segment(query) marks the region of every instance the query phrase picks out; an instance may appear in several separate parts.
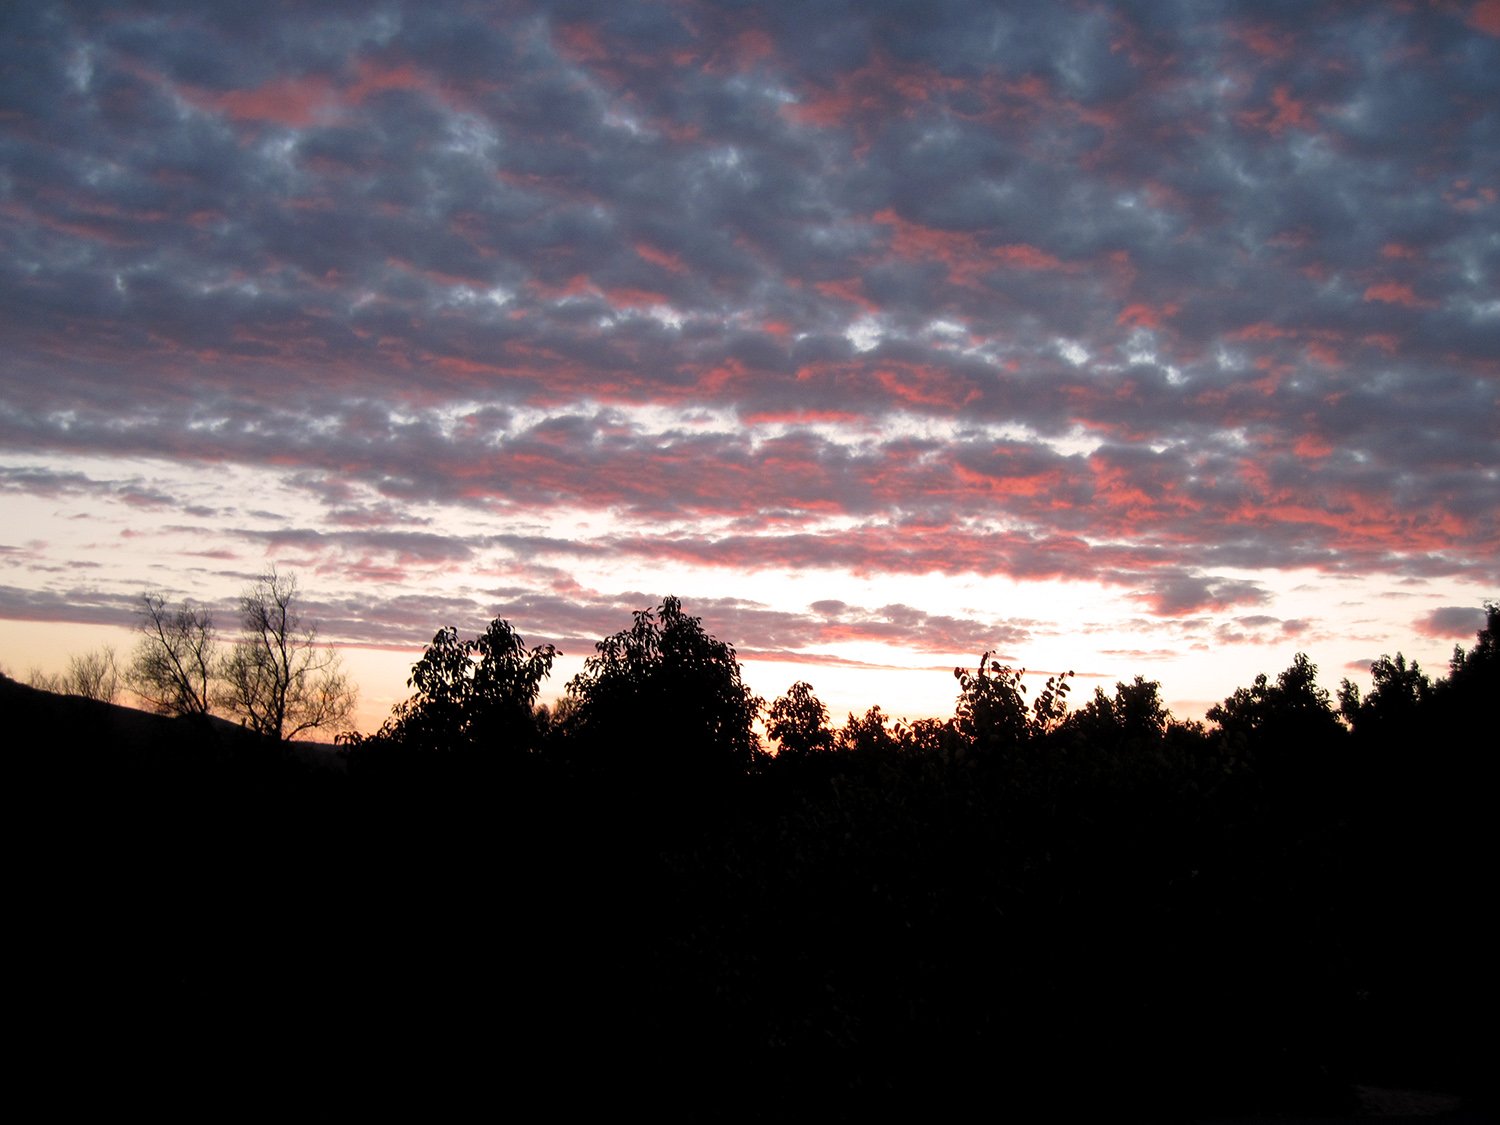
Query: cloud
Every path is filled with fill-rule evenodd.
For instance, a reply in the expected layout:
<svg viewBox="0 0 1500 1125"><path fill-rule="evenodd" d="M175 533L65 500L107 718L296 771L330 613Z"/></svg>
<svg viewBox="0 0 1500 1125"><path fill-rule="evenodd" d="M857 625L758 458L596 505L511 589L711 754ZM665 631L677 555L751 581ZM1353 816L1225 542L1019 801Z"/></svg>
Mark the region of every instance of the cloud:
<svg viewBox="0 0 1500 1125"><path fill-rule="evenodd" d="M1181 616L1211 609L1220 610L1244 604L1261 604L1270 600L1267 591L1253 582L1186 573L1165 573L1149 576L1146 588L1131 595L1149 607L1153 612L1165 616Z"/></svg>
<svg viewBox="0 0 1500 1125"><path fill-rule="evenodd" d="M136 621L137 597L100 592L86 587L73 587L52 591L43 591L0 585L0 617L12 620L56 622L72 622L88 624L133 627Z"/></svg>
<svg viewBox="0 0 1500 1125"><path fill-rule="evenodd" d="M1133 663L1144 661L1175 661L1181 658L1181 653L1175 650L1167 649L1146 649L1132 648L1130 649L1099 649L1100 654L1109 657L1127 660Z"/></svg>
<svg viewBox="0 0 1500 1125"><path fill-rule="evenodd" d="M596 641L629 627L633 612L657 609L663 595L634 591L605 593L574 588L564 592L541 591L527 586L498 587L466 597L403 595L309 599L305 616L319 621L324 635L344 643L404 647L423 645L440 628L452 625L465 635L477 635L493 617L506 619L532 643L550 642L571 653L590 653ZM683 609L703 620L705 629L734 645L743 658L862 667L884 667L837 650L839 645L874 644L923 655L965 655L1026 644L1035 622L935 614L901 603L872 608L841 604L838 613L828 613L826 601L797 612L737 598L686 599Z"/></svg>
<svg viewBox="0 0 1500 1125"><path fill-rule="evenodd" d="M1165 620L1269 608L1276 571L1500 581L1500 430L1494 389L1500 352L1500 115L1500 46L1492 4L1241 11L1147 2L1076 7L960 2L904 11L819 4L522 3L486 13L446 2L353 9L295 6L251 19L232 6L160 16L152 5L17 7L0 18L0 315L8 360L0 377L0 488L11 499L91 497L173 527L227 526L236 541L300 553L365 584L399 580L408 566L472 574L500 561L540 599L574 560L622 556L696 567L848 571L872 579L935 574L1103 581ZM975 648L1014 643L982 622L904 619L896 596L816 630L796 607L784 623L736 609L764 651L793 650L782 635ZM259 499L206 499L141 459L198 470L235 465L275 474L316 507L278 514ZM1290 619L1237 632L1296 636L1308 626Z"/></svg>
<svg viewBox="0 0 1500 1125"><path fill-rule="evenodd" d="M1475 607L1447 606L1437 608L1413 622L1413 627L1423 635L1436 638L1463 637L1473 638L1486 624L1485 610Z"/></svg>
<svg viewBox="0 0 1500 1125"><path fill-rule="evenodd" d="M1214 641L1224 644L1278 644L1294 638L1300 641L1312 626L1311 622L1301 619L1283 619L1266 614L1252 614L1221 622L1213 631Z"/></svg>

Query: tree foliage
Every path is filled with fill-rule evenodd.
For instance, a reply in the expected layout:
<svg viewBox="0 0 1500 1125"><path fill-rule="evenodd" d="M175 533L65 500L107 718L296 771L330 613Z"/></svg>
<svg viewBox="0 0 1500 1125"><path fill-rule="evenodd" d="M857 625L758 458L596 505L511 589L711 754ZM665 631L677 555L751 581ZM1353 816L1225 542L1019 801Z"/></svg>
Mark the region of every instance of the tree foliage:
<svg viewBox="0 0 1500 1125"><path fill-rule="evenodd" d="M784 753L744 761L757 701L745 690L734 654L670 599L600 645L543 734L535 699L555 651L528 647L503 620L472 640L443 628L411 671L412 695L341 773L315 777L250 737L228 776L216 731L163 723L213 751L171 786L181 755L157 755L134 780L118 745L99 741L99 784L86 817L93 852L132 847L119 870L182 870L182 855L206 857L134 918L136 929L183 903L141 948L171 947L161 936L201 922L203 893L219 893L218 931L242 933L246 881L221 876L273 842L283 848L254 913L283 908L289 925L326 902L330 919L355 906L361 934L338 973L361 1014L413 996L412 1025L439 1026L431 996L473 997L493 975L485 884L506 856L503 890L532 990L500 998L521 1023L558 1037L619 1012L609 1031L670 1052L686 1039L752 1050L764 1044L876 1046L859 1082L886 1098L885 1045L913 1043L964 1059L982 1050L1010 1085L1032 1078L1046 1108L1084 1070L1116 1104L1124 1081L1185 1098L1151 1117L1231 1116L1247 1106L1201 1095L1274 1087L1342 1092L1373 1063L1409 1074L1488 1074L1467 1027L1494 1003L1484 903L1493 843L1495 643L1500 611L1439 684L1402 657L1380 661L1354 734L1344 732L1305 655L1214 708L1219 731L1172 721L1155 680L1120 681L1069 712L1066 675L1041 690L987 654L965 673L952 720L893 721L876 705L833 732L812 687L799 681L769 708L768 727ZM278 1013L299 996L329 995L320 971L292 948L244 990L269 991ZM263 953L228 959L211 950L188 969L223 990ZM94 716L106 709L41 698L48 714ZM1371 926L1370 902L1423 904ZM1401 709L1417 714L1416 737L1387 735ZM333 849L344 857L334 876L304 859ZM140 851L142 828L163 824L160 850ZM0 681L0 698L33 694ZM370 1000L369 980L395 982Z"/></svg>
<svg viewBox="0 0 1500 1125"><path fill-rule="evenodd" d="M632 627L598 642L583 671L569 682L567 689L572 705L571 726L585 756L595 759L620 754L639 762L642 768L693 775L706 772L739 773L749 770L761 748L752 726L764 702L743 683L734 647L706 633L699 618L685 614L677 597L666 597L656 612L637 610Z"/></svg>
<svg viewBox="0 0 1500 1125"><path fill-rule="evenodd" d="M1137 675L1131 684L1117 682L1113 696L1107 695L1102 687L1096 687L1093 698L1083 707L1069 715L1064 725L1071 732L1099 745L1108 746L1136 744L1161 738L1166 734L1172 718L1160 696L1160 683Z"/></svg>
<svg viewBox="0 0 1500 1125"><path fill-rule="evenodd" d="M126 676L127 684L148 707L160 714L181 715L208 714L213 706L213 685L218 659L218 641L209 611L197 609L185 600L174 609L160 592L143 594L137 613L141 637Z"/></svg>
<svg viewBox="0 0 1500 1125"><path fill-rule="evenodd" d="M834 733L828 725L828 711L815 694L811 685L804 681L798 681L791 686L786 693L772 703L768 712L767 730L769 735L779 743L779 754L797 758L831 750L834 744Z"/></svg>
<svg viewBox="0 0 1500 1125"><path fill-rule="evenodd" d="M1227 734L1275 753L1306 745L1330 745L1344 732L1331 703L1330 693L1316 683L1317 668L1304 653L1296 653L1291 665L1272 684L1264 673L1258 674L1251 687L1238 689L1221 703L1210 708L1205 716Z"/></svg>
<svg viewBox="0 0 1500 1125"><path fill-rule="evenodd" d="M1486 623L1478 632L1475 645L1467 651L1456 644L1450 664L1450 676L1447 684L1454 690L1466 690L1472 687L1493 687L1500 678L1500 602L1485 602Z"/></svg>
<svg viewBox="0 0 1500 1125"><path fill-rule="evenodd" d="M840 750L850 755L879 757L903 750L904 746L905 725L900 723L892 724L878 704L868 709L862 718L849 713L845 725L837 734L837 745Z"/></svg>
<svg viewBox="0 0 1500 1125"><path fill-rule="evenodd" d="M1384 654L1371 665L1372 687L1370 693L1362 699L1358 686L1346 678L1342 680L1338 695L1339 711L1357 732L1374 724L1395 724L1405 728L1414 722L1421 707L1432 695L1433 687L1430 679L1414 659L1409 665L1403 653L1398 652L1394 658Z"/></svg>
<svg viewBox="0 0 1500 1125"><path fill-rule="evenodd" d="M310 730L340 730L348 724L357 702L357 688L346 678L338 652L318 643L315 626L304 624L297 606L298 588L295 576L280 576L273 566L240 596L241 636L219 669L220 686L216 697L223 707L257 732L279 739L290 739Z"/></svg>
<svg viewBox="0 0 1500 1125"><path fill-rule="evenodd" d="M522 638L506 621L496 618L477 639L460 639L454 626L440 630L414 667L407 683L416 693L397 707L380 734L411 746L432 750L533 749L536 735L535 700L559 653L550 643L527 649Z"/></svg>
<svg viewBox="0 0 1500 1125"><path fill-rule="evenodd" d="M1067 714L1066 698L1070 690L1069 680L1075 675L1072 671L1048 678L1043 689L1029 707L1024 697L1028 690L1023 680L1025 669L1014 669L991 660L995 653L987 652L981 656L978 668L972 672L956 667L953 673L960 686L954 721L956 730L979 751L1015 747L1056 728Z"/></svg>

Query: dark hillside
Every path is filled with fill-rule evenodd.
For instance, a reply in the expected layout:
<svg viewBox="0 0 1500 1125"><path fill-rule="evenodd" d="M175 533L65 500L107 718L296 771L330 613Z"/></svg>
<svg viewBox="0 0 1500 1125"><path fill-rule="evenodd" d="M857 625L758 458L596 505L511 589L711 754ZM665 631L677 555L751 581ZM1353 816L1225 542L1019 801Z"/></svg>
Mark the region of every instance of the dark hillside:
<svg viewBox="0 0 1500 1125"><path fill-rule="evenodd" d="M322 893L335 887L347 786L332 748L290 750L211 716L170 718L85 699L56 695L0 678L0 710L7 732L13 795L28 830L24 878L36 908L25 912L25 935L44 970L38 983L48 1017L65 1021L71 1033L108 1036L240 1023L287 992L317 991L333 957L343 906ZM305 951L324 945L319 973L305 972Z"/></svg>

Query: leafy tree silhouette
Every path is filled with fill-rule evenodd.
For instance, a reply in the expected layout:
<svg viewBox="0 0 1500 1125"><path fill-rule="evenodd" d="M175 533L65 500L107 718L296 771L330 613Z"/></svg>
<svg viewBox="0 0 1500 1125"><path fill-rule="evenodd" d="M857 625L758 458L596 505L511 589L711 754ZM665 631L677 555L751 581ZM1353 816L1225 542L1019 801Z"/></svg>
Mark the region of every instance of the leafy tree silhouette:
<svg viewBox="0 0 1500 1125"><path fill-rule="evenodd" d="M1261 747L1274 753L1302 746L1333 745L1344 732L1331 703L1330 693L1316 683L1317 668L1304 653L1296 653L1292 664L1271 684L1264 673L1258 674L1251 688L1238 688L1230 697L1210 708L1206 716L1234 740Z"/></svg>
<svg viewBox="0 0 1500 1125"><path fill-rule="evenodd" d="M779 754L793 759L833 749L834 732L828 727L828 710L816 696L811 685L802 680L791 685L785 695L777 699L769 708L767 729L770 736L780 743Z"/></svg>
<svg viewBox="0 0 1500 1125"><path fill-rule="evenodd" d="M1029 709L1023 696L1027 689L1022 680L1025 671L992 662L992 651L982 655L977 669L973 673L959 667L953 670L960 687L954 720L957 730L979 751L1013 747L1025 742L1030 732Z"/></svg>
<svg viewBox="0 0 1500 1125"><path fill-rule="evenodd" d="M887 755L900 749L905 728L903 724L897 723L894 728L888 726L889 719L878 704L868 709L862 718L850 713L844 726L837 734L837 745L843 752L859 755Z"/></svg>
<svg viewBox="0 0 1500 1125"><path fill-rule="evenodd" d="M456 628L441 629L415 666L406 686L417 688L417 694L398 706L398 723L404 735L426 745L450 747L528 743L535 733L534 708L543 682L552 672L552 664L561 654L550 643L527 649L525 640L506 621L496 618L482 634L470 641L459 641Z"/></svg>
<svg viewBox="0 0 1500 1125"><path fill-rule="evenodd" d="M1066 729L1089 743L1102 747L1111 747L1160 739L1166 734L1171 717L1160 697L1160 683L1137 675L1131 684L1116 683L1113 697L1107 696L1102 687L1096 687L1093 699L1082 708L1068 716L1065 725Z"/></svg>
<svg viewBox="0 0 1500 1125"><path fill-rule="evenodd" d="M1019 746L1056 728L1066 716L1072 671L1050 677L1029 708L1024 697L1028 688L1022 681L1026 671L993 662L993 652L985 652L975 672L955 667L954 674L960 686L954 721L955 728L978 752Z"/></svg>
<svg viewBox="0 0 1500 1125"><path fill-rule="evenodd" d="M1447 740L1468 750L1496 744L1496 700L1500 698L1500 603L1485 602L1486 624L1478 633L1475 645L1467 651L1456 645L1450 665L1450 675L1435 686L1433 697L1439 713L1438 719L1447 729ZM1495 772L1495 755L1483 755L1489 762L1491 775Z"/></svg>
<svg viewBox="0 0 1500 1125"><path fill-rule="evenodd" d="M1449 687L1456 691L1482 690L1494 688L1500 680L1500 602L1485 602L1486 624L1478 633L1476 645L1466 652L1461 646L1456 645L1450 665Z"/></svg>
<svg viewBox="0 0 1500 1125"><path fill-rule="evenodd" d="M1383 727L1390 731L1409 729L1417 720L1419 708L1432 696L1433 684L1415 660L1408 664L1403 654L1398 652L1394 659L1384 654L1371 666L1372 686L1370 694L1362 699L1358 686L1346 678L1342 680L1338 695L1339 711L1350 723L1356 733L1364 733L1374 726Z"/></svg>
<svg viewBox="0 0 1500 1125"><path fill-rule="evenodd" d="M685 614L678 598L667 596L657 611L637 610L632 627L598 642L583 671L569 682L568 733L573 752L586 766L619 773L621 766L655 778L743 774L751 768L761 749L752 725L764 702L743 683L733 647L706 633L699 618Z"/></svg>
<svg viewBox="0 0 1500 1125"><path fill-rule="evenodd" d="M413 668L407 683L416 693L395 707L392 714L374 738L398 744L409 750L455 754L496 751L525 753L537 749L536 698L559 653L550 643L527 649L523 638L504 620L496 618L477 639L460 639L454 626L440 629ZM365 740L350 739L346 742L357 745Z"/></svg>

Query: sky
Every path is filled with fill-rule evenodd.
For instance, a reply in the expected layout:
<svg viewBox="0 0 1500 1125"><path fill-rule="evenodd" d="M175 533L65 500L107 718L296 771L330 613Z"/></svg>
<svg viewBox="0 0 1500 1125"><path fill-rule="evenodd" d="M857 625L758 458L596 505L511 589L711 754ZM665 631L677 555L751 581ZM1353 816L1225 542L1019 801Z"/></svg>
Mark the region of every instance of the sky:
<svg viewBox="0 0 1500 1125"><path fill-rule="evenodd" d="M1330 689L1398 648L1439 672L1500 589L1500 0L1330 3L614 0L546 3L223 3L6 4L0 25L0 664L21 675L103 642L129 653L134 608L148 589L197 601L232 633L235 596L270 564L298 576L304 607L362 684L365 730L404 695L408 665L441 626L474 635L494 616L562 650L550 696L603 638L670 593L739 651L749 683L769 700L805 678L838 716L879 702L892 715L951 715L954 667L987 652L1036 672L1077 671L1081 691L1143 673L1186 718L1306 650Z"/></svg>

